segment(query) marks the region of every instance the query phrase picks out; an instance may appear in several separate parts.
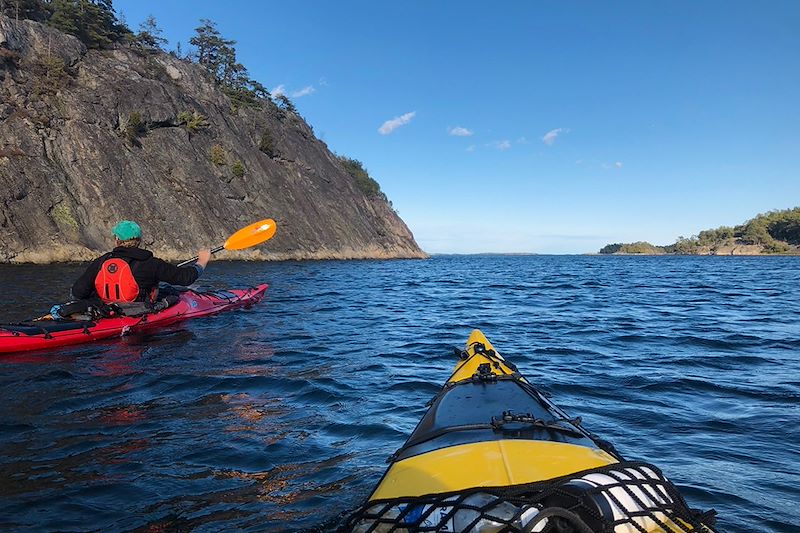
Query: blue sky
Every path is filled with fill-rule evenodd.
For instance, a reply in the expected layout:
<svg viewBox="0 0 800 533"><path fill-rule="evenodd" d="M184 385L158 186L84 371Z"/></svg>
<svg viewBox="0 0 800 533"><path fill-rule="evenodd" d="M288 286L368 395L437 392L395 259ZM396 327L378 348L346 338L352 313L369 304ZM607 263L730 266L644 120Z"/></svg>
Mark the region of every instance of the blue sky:
<svg viewBox="0 0 800 533"><path fill-rule="evenodd" d="M133 29L152 13L173 47L179 40L185 49L200 17L215 20L223 36L236 40L239 59L267 88L284 90L331 150L361 160L382 187L423 248L430 253L513 252L554 253L594 253L606 243L644 240L663 245L712 227L738 224L763 211L800 206L800 2L678 1L668 2L472 1L329 1L253 2L116 0L114 5Z"/></svg>

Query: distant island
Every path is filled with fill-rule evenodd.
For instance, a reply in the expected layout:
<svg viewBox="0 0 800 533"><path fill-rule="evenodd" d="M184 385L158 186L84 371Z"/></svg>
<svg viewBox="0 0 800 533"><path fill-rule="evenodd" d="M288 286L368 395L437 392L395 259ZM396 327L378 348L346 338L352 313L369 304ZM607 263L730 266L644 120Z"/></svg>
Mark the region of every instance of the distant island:
<svg viewBox="0 0 800 533"><path fill-rule="evenodd" d="M670 254L679 255L800 255L800 206L790 209L772 211L758 215L745 223L732 227L725 226L702 231L691 237L681 237L673 244L661 246L642 241L630 243L618 243L605 245L598 253L625 255L629 254L658 255Z"/></svg>

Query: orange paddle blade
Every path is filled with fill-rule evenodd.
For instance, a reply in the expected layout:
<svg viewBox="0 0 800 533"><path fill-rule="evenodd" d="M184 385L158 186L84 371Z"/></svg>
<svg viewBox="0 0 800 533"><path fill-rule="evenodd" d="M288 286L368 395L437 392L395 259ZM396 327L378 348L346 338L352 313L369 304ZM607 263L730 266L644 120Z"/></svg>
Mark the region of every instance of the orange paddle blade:
<svg viewBox="0 0 800 533"><path fill-rule="evenodd" d="M252 247L269 239L275 234L277 227L274 219L265 219L247 226L239 230L229 237L223 246L228 250L240 250Z"/></svg>

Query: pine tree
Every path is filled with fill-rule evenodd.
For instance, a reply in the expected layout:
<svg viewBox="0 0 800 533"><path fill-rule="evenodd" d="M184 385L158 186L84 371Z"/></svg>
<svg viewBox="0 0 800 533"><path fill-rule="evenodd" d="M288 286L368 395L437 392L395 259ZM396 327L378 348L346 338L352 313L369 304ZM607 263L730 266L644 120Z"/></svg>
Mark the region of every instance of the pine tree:
<svg viewBox="0 0 800 533"><path fill-rule="evenodd" d="M182 46L180 41L178 41L174 50L170 51L170 54L179 59L184 59L184 55L182 50Z"/></svg>
<svg viewBox="0 0 800 533"><path fill-rule="evenodd" d="M106 47L131 35L130 30L123 24L118 21L114 12L111 0L52 0L48 6L52 13L47 23L52 26L64 32L74 35L90 48L101 48Z"/></svg>
<svg viewBox="0 0 800 533"><path fill-rule="evenodd" d="M42 22L48 19L50 15L48 7L43 0L0 0L0 13L19 21L21 19L28 19Z"/></svg>
<svg viewBox="0 0 800 533"><path fill-rule="evenodd" d="M283 94L279 94L277 97L277 103L280 108L297 115L297 110L294 105L291 101L287 96Z"/></svg>
<svg viewBox="0 0 800 533"><path fill-rule="evenodd" d="M168 40L162 36L162 31L157 25L154 15L149 15L145 21L139 25L140 32L135 36L134 43L141 48L153 51L163 50L163 46L167 44Z"/></svg>
<svg viewBox="0 0 800 533"><path fill-rule="evenodd" d="M263 84L251 78L248 82L249 87L255 96L259 98L270 99L271 95L267 88Z"/></svg>
<svg viewBox="0 0 800 533"><path fill-rule="evenodd" d="M236 41L223 38L217 29L213 21L206 19L201 19L201 25L195 29L196 33L190 40L190 44L196 47L194 56L199 64L203 66L221 86L232 102L232 108L235 109L243 105L248 106L258 105L258 98L270 99L270 92L259 82L250 78L247 68L237 60L235 47ZM296 112L290 101L287 109Z"/></svg>
<svg viewBox="0 0 800 533"><path fill-rule="evenodd" d="M195 29L196 35L191 38L189 42L197 48L196 57L198 63L206 68L217 81L222 81L223 77L223 64L231 62L230 56L233 55L235 62L235 52L232 48L236 41L224 39L216 28L216 23L208 19L201 19L202 25Z"/></svg>

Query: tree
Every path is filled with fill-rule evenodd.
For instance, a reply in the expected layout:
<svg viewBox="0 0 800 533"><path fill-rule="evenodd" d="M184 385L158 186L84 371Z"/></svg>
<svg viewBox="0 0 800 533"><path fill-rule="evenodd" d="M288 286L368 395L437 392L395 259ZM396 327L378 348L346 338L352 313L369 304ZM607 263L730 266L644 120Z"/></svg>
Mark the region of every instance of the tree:
<svg viewBox="0 0 800 533"><path fill-rule="evenodd" d="M34 20L40 22L44 22L51 14L47 6L43 0L0 0L0 13L17 20L24 19Z"/></svg>
<svg viewBox="0 0 800 533"><path fill-rule="evenodd" d="M270 99L271 95L265 86L256 80L250 79L248 83L252 92L259 98Z"/></svg>
<svg viewBox="0 0 800 533"><path fill-rule="evenodd" d="M163 50L163 46L167 44L168 40L162 36L162 31L157 25L154 15L149 15L145 21L139 25L139 32L134 39L134 44L144 49L154 51Z"/></svg>
<svg viewBox="0 0 800 533"><path fill-rule="evenodd" d="M184 56L181 43L182 42L178 41L174 50L170 51L171 55L178 59L184 59Z"/></svg>
<svg viewBox="0 0 800 533"><path fill-rule="evenodd" d="M623 247L623 243L615 243L613 244L609 244L600 249L599 254L613 254L619 252L622 247Z"/></svg>
<svg viewBox="0 0 800 533"><path fill-rule="evenodd" d="M88 48L103 48L130 36L131 32L124 24L118 21L114 12L111 0L52 0L49 4L49 9L53 12L47 23L55 28L78 37Z"/></svg>
<svg viewBox="0 0 800 533"><path fill-rule="evenodd" d="M224 39L216 28L216 23L208 19L201 19L201 25L195 29L196 35L191 38L189 42L197 48L196 57L199 64L206 68L217 81L222 81L223 75L223 64L229 64L235 61L235 51L232 47L236 41Z"/></svg>
<svg viewBox="0 0 800 533"><path fill-rule="evenodd" d="M283 94L279 94L276 98L277 98L277 106L284 110L292 113L297 115L297 109L291 101L287 96Z"/></svg>
<svg viewBox="0 0 800 533"><path fill-rule="evenodd" d="M234 47L236 41L227 39L221 36L214 22L207 19L201 19L201 25L195 29L196 34L188 41L197 48L194 56L199 64L203 66L221 86L232 102L232 110L242 106L258 105L258 98L270 98L269 91L260 83L250 78L247 68L237 60L236 51ZM296 113L293 105L289 102L289 109Z"/></svg>

